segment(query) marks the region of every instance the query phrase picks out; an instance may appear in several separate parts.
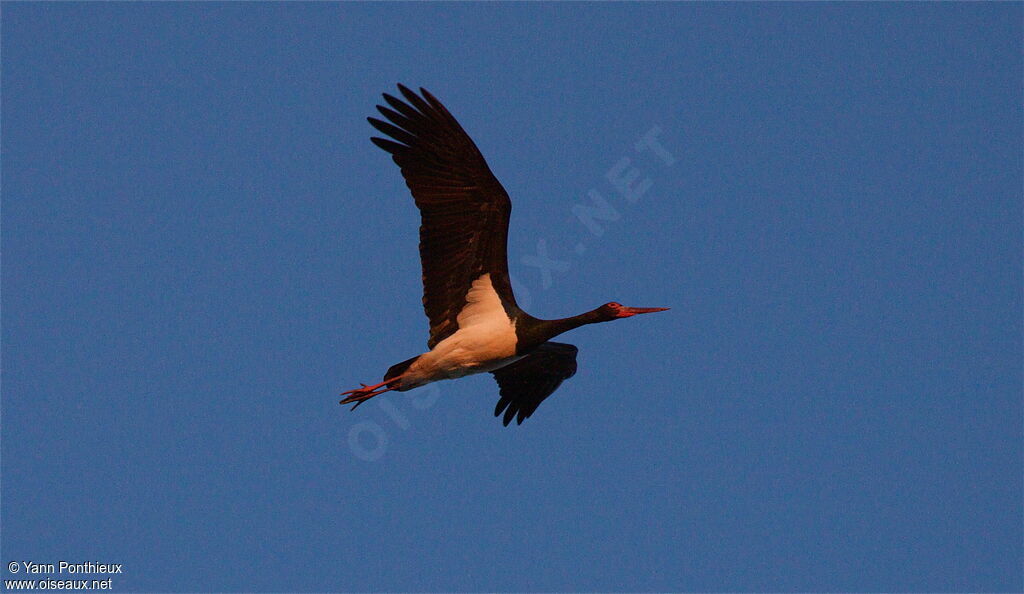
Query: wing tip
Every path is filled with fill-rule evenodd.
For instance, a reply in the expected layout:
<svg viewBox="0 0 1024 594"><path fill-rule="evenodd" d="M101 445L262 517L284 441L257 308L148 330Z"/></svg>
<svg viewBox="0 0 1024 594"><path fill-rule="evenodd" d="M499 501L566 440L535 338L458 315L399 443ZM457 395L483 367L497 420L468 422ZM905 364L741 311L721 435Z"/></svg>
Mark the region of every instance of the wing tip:
<svg viewBox="0 0 1024 594"><path fill-rule="evenodd" d="M370 137L370 141L380 148L393 155L400 153L409 148L405 145L395 142L391 140L374 136L375 137Z"/></svg>
<svg viewBox="0 0 1024 594"><path fill-rule="evenodd" d="M385 134L389 134L388 129L388 123L381 120L377 118L371 116L366 118L367 122L377 130Z"/></svg>

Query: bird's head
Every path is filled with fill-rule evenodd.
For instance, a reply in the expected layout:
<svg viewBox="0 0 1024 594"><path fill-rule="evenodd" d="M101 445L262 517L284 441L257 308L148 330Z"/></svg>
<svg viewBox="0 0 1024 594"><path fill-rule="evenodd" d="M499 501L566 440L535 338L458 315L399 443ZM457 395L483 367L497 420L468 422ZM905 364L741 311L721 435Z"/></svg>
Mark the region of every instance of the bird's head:
<svg viewBox="0 0 1024 594"><path fill-rule="evenodd" d="M621 318L625 318L640 314L665 311L670 308L647 308L627 307L615 302L609 302L599 307L597 310L603 321L608 321Z"/></svg>

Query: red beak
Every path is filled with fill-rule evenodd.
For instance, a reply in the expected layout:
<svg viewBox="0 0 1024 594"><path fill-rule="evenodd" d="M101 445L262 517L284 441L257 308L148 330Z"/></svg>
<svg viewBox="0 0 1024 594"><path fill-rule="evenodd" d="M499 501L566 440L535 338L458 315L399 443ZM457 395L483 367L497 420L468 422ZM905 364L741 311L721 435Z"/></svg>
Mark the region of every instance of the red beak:
<svg viewBox="0 0 1024 594"><path fill-rule="evenodd" d="M652 313L657 312L669 310L671 308L641 308L627 307L623 307L619 310L620 312L620 317L626 317L638 314Z"/></svg>

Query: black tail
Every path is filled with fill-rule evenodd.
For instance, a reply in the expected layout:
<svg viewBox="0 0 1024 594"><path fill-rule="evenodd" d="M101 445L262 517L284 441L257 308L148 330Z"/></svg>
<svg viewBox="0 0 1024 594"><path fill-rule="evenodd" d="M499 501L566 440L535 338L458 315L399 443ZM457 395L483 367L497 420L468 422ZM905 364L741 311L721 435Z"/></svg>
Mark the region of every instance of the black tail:
<svg viewBox="0 0 1024 594"><path fill-rule="evenodd" d="M420 357L418 355L405 361L396 364L390 367L382 379L386 381L403 373Z"/></svg>

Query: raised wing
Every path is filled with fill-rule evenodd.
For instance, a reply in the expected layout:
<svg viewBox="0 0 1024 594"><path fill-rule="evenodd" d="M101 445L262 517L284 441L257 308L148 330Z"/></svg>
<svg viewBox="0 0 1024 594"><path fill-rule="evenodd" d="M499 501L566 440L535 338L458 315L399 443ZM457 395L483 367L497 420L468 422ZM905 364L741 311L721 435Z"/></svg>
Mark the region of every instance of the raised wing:
<svg viewBox="0 0 1024 594"><path fill-rule="evenodd" d="M558 388L563 381L573 376L577 368L576 357L578 350L574 345L546 341L522 359L492 372L500 388L500 398L495 409L495 416L499 416L504 411L503 424L507 427L514 416L520 425L524 419L530 417L540 404Z"/></svg>
<svg viewBox="0 0 1024 594"><path fill-rule="evenodd" d="M472 281L490 272L492 285L504 302L514 307L515 302L507 275L507 234L511 205L508 195L491 172L479 150L448 110L425 89L420 89L422 97L402 85L398 85L406 103L388 94L382 95L390 108L377 105L377 109L391 122L368 118L371 125L391 138L370 138L375 144L391 154L401 171L421 213L420 250L424 286L423 305L430 322L429 349L458 330L457 317L464 306Z"/></svg>

